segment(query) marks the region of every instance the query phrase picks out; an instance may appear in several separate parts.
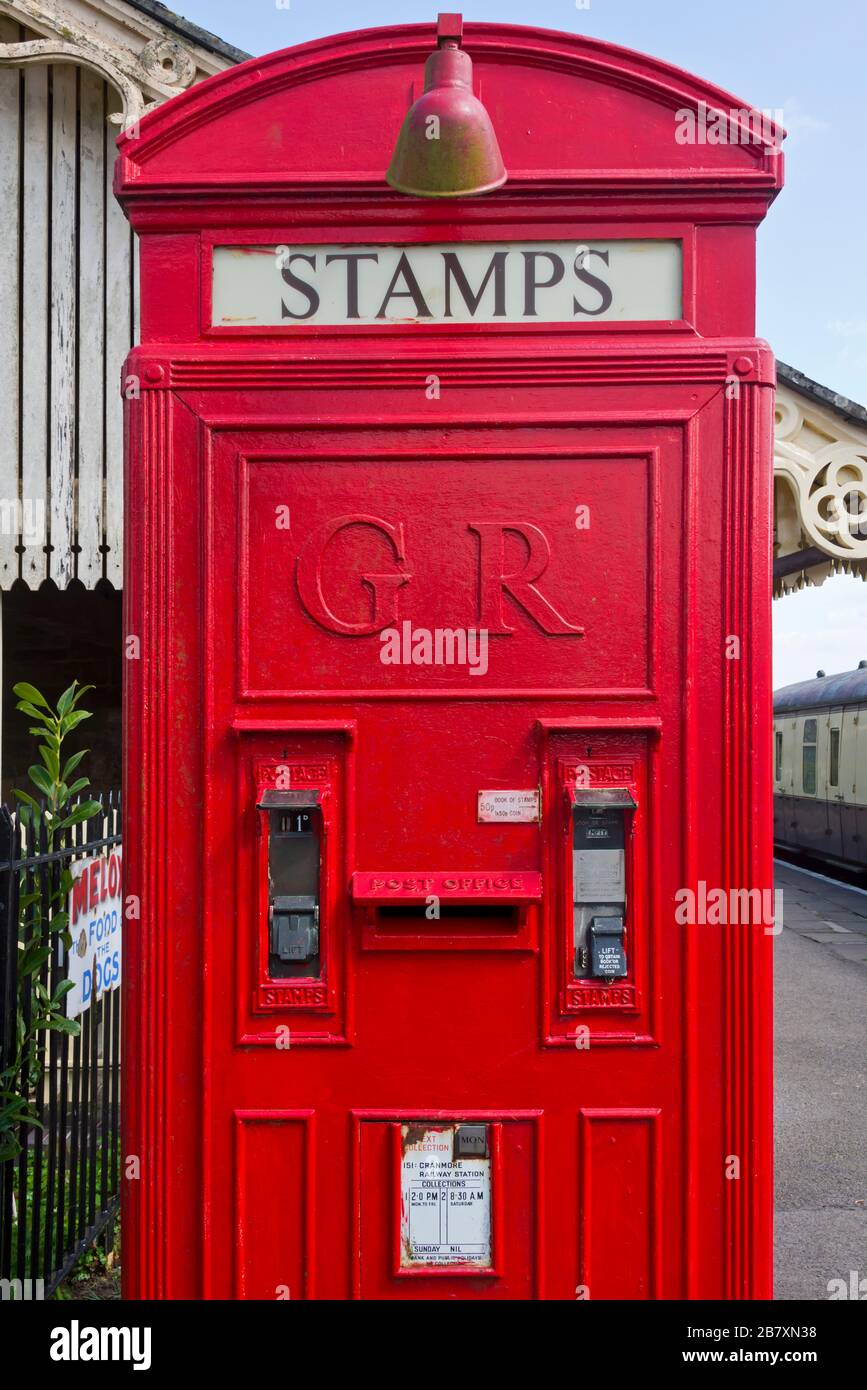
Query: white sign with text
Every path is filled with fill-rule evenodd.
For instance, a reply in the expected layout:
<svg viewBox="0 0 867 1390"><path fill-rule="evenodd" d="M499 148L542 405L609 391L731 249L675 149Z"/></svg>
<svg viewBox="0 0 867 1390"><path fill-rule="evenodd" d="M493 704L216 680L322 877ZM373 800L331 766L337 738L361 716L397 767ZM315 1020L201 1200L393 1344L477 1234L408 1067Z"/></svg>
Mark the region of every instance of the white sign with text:
<svg viewBox="0 0 867 1390"><path fill-rule="evenodd" d="M527 790L479 790L478 795L477 816L480 823L531 823L540 821L540 789Z"/></svg>
<svg viewBox="0 0 867 1390"><path fill-rule="evenodd" d="M213 254L212 323L216 327L341 326L354 324L497 323L554 324L603 321L678 321L682 315L682 250L680 241L647 239L587 241L578 236L570 241L371 246L349 245L215 246Z"/></svg>
<svg viewBox="0 0 867 1390"><path fill-rule="evenodd" d="M458 1158L454 1156L454 1127L442 1128L403 1125L402 1129L401 1196L401 1266L471 1264L484 1267L491 1265L491 1163L489 1157Z"/></svg>
<svg viewBox="0 0 867 1390"><path fill-rule="evenodd" d="M121 848L117 847L100 855L73 861L70 865L73 883L69 896L69 929L72 939L67 961L67 977L75 987L66 995L66 1013L69 1018L76 1018L104 994L120 985L122 957L122 927Z"/></svg>

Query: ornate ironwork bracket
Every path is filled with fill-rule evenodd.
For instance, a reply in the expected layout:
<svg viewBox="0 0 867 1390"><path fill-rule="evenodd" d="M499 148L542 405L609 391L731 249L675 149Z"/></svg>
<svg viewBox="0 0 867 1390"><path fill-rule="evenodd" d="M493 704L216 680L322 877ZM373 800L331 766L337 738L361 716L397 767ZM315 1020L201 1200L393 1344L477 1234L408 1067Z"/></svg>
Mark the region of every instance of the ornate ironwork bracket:
<svg viewBox="0 0 867 1390"><path fill-rule="evenodd" d="M1 0L0 15L16 20L29 30L45 36L18 42L0 43L0 66L67 63L90 69L100 75L120 94L124 108L109 120L125 129L136 124L144 114L191 85L196 77L197 64L193 56L181 43L166 35L151 37L137 52L131 47L104 37L92 26L79 23L74 16L55 4L42 3L38 0Z"/></svg>
<svg viewBox="0 0 867 1390"><path fill-rule="evenodd" d="M796 399L787 393L778 395L775 449L775 476L784 480L793 494L801 529L807 544L816 547L830 558L846 561L867 561L867 442L839 440L810 449L808 443L817 438L816 433L804 430L805 416Z"/></svg>

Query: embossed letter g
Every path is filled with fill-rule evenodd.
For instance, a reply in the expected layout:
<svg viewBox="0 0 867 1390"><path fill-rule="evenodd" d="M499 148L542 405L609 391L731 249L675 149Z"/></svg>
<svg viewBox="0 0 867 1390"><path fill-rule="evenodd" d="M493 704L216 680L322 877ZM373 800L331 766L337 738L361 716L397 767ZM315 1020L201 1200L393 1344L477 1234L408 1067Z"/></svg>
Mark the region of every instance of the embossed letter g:
<svg viewBox="0 0 867 1390"><path fill-rule="evenodd" d="M398 619L397 591L413 577L404 567L406 561L403 523L393 524L371 515L358 513L327 521L309 535L297 559L296 580L299 597L307 613L317 624L334 633L353 636L371 635L396 623ZM365 622L344 621L332 612L325 599L322 587L322 569L326 549L330 541L341 531L352 526L372 528L388 538L400 569L390 574L360 574L360 583L368 588L372 595L372 609L370 619Z"/></svg>

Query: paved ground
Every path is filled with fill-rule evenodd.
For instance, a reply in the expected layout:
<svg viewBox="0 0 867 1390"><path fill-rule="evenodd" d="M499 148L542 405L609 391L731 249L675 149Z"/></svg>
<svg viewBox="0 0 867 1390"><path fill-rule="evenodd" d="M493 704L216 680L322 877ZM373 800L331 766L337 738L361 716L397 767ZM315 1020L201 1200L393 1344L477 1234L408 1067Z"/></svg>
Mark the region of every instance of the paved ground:
<svg viewBox="0 0 867 1390"><path fill-rule="evenodd" d="M867 1282L867 894L813 877L788 865L777 865L777 887L783 889L784 930L775 941L776 1129L776 1297L780 1299L828 1299L828 1281L840 1277L849 1283L852 1270Z"/></svg>

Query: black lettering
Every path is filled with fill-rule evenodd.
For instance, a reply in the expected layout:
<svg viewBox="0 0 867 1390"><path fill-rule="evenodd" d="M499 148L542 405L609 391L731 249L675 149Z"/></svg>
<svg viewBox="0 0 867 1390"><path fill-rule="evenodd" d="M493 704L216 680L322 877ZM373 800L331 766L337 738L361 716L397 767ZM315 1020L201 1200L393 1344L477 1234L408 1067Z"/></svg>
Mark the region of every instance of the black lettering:
<svg viewBox="0 0 867 1390"><path fill-rule="evenodd" d="M379 258L377 253L336 253L326 256L326 266L336 261L345 261L347 277L347 318L357 320L360 316L358 299L359 277L358 265L360 261L369 260L378 263Z"/></svg>
<svg viewBox="0 0 867 1390"><path fill-rule="evenodd" d="M596 256L608 266L609 262L609 251L589 250L584 252L582 258L576 258L575 269L576 278L599 293L601 301L599 306L595 309L588 309L579 304L578 299L573 297L573 314L584 314L588 316L597 316L605 312L611 305L613 301L613 292L607 283L584 268L583 262L590 256Z"/></svg>
<svg viewBox="0 0 867 1390"><path fill-rule="evenodd" d="M304 313L296 313L287 307L285 301L281 302L281 314L282 318L308 319L317 313L320 303L320 297L316 289L293 274L290 267L294 261L300 260L308 263L315 272L316 268L316 256L299 253L293 253L281 268L281 274L287 285L301 293L307 299L308 307Z"/></svg>
<svg viewBox="0 0 867 1390"><path fill-rule="evenodd" d="M524 251L523 254L525 262L524 284L525 288L524 301L524 317L537 316L537 311L535 302L537 289L551 287L557 284L564 278L564 264L562 259L557 253L542 251ZM551 265L551 278L546 281L536 279L536 261L542 258L547 259Z"/></svg>
<svg viewBox="0 0 867 1390"><path fill-rule="evenodd" d="M376 317L380 319L384 318L386 309L391 298L411 298L414 303L416 317L432 317L405 252L401 254L400 259ZM408 288L402 290L396 290L397 283L401 275Z"/></svg>
<svg viewBox="0 0 867 1390"><path fill-rule="evenodd" d="M453 252L442 252L445 268L445 317L452 317L451 300L451 286L452 276L465 303L474 317L477 312L482 298L492 274L494 275L494 317L504 317L506 313L506 294L505 265L508 251L496 251L493 255L477 293L473 294L457 253Z"/></svg>

